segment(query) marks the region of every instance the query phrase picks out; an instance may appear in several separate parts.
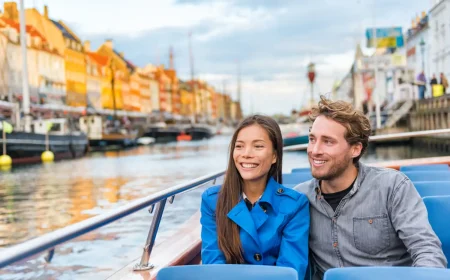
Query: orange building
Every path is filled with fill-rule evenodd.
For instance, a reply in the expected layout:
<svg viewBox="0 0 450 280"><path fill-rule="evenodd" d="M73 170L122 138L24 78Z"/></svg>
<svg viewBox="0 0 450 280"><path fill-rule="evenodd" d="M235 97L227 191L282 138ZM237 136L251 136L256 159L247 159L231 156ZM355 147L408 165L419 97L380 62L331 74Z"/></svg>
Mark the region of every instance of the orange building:
<svg viewBox="0 0 450 280"><path fill-rule="evenodd" d="M140 81L140 98L141 112L146 113L151 113L152 111L152 104L151 89L152 75L147 74L143 69L139 68L138 73Z"/></svg>
<svg viewBox="0 0 450 280"><path fill-rule="evenodd" d="M141 111L141 79L140 75L137 70L138 70L137 67L127 60L126 59L127 66L131 74L130 79L130 93L128 102L124 103L124 108L125 110L136 111Z"/></svg>
<svg viewBox="0 0 450 280"><path fill-rule="evenodd" d="M158 81L159 85L159 110L162 112L171 112L171 94L170 85L171 81L170 79L166 74L162 65L161 67L157 67L155 74L156 80Z"/></svg>
<svg viewBox="0 0 450 280"><path fill-rule="evenodd" d="M168 90L170 95L171 100L171 111L173 114L180 115L181 109L181 98L180 93L178 89L179 85L179 83L178 79L176 75L176 71L172 69L165 69L164 71L167 76L170 80L170 85Z"/></svg>
<svg viewBox="0 0 450 280"><path fill-rule="evenodd" d="M91 52L89 40L84 43L84 48L86 55L87 79L87 95L88 105L93 107L97 109L103 108L107 108L111 109L114 108L113 104L113 100L111 92L111 71L109 65L109 59L107 56L101 55L95 52Z"/></svg>
<svg viewBox="0 0 450 280"><path fill-rule="evenodd" d="M132 108L131 104L132 100L130 92L130 71L129 66L125 58L123 53L120 53L114 50L112 40L106 40L100 47L96 52L100 54L108 57L110 61L110 66L111 70L114 74L113 75L114 94L113 96L116 109Z"/></svg>
<svg viewBox="0 0 450 280"><path fill-rule="evenodd" d="M218 118L218 107L219 97L219 93L218 93L213 90L211 93L211 118L214 120Z"/></svg>

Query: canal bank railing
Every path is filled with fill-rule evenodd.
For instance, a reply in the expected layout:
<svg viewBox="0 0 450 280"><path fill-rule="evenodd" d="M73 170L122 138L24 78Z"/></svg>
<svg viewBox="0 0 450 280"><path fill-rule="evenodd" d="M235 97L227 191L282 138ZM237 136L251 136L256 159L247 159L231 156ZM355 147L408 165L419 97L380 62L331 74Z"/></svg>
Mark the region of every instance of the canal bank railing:
<svg viewBox="0 0 450 280"><path fill-rule="evenodd" d="M203 186L209 183L215 184L218 179L224 176L225 171L219 171L214 173L174 186L143 198L135 200L121 207L112 210L107 213L99 215L54 231L5 249L1 251L0 260L0 269L18 261L30 258L44 252L47 252L45 260L50 263L55 251L55 247L92 231L100 228L143 209L149 207L149 212L154 213L147 238L144 247L140 263L136 264L134 270L146 270L154 267L149 261L166 203L166 202L173 203L175 196ZM371 142L406 139L418 137L446 133L450 133L450 129L434 130L400 133L385 135L379 135L370 137ZM308 143L299 145L284 147L284 151L292 151L307 150Z"/></svg>

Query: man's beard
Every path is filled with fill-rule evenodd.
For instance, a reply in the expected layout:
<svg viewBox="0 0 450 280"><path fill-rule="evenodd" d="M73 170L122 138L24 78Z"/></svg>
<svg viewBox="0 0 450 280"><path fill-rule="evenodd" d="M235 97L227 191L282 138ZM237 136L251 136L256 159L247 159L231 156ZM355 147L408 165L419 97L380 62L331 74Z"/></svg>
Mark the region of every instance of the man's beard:
<svg viewBox="0 0 450 280"><path fill-rule="evenodd" d="M312 173L313 177L319 180L324 180L329 181L334 179L337 178L343 174L352 163L352 158L348 156L347 156L342 160L337 162L331 167L327 173L321 176L317 175L314 174L314 172Z"/></svg>

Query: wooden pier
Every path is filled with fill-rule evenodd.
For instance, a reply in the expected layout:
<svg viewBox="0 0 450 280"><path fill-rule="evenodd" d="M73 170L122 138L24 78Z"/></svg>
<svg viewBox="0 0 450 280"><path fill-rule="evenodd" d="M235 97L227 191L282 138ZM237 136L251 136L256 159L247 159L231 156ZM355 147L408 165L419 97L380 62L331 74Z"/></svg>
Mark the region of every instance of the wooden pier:
<svg viewBox="0 0 450 280"><path fill-rule="evenodd" d="M450 94L435 98L429 98L415 101L415 103L409 115L408 130L413 131L443 129L450 128ZM438 150L444 152L450 152L450 133L448 134L442 134L425 137L415 138L413 140L414 145L424 146L424 149Z"/></svg>

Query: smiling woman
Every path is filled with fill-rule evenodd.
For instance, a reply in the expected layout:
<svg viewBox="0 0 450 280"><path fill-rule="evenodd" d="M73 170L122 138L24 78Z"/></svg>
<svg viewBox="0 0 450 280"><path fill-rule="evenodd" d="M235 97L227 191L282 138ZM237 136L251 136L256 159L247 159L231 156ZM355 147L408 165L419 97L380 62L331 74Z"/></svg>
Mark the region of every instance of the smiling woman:
<svg viewBox="0 0 450 280"><path fill-rule="evenodd" d="M309 203L303 194L281 185L282 171L282 154L283 144L280 128L274 119L265 116L255 115L245 118L236 130L231 140L229 160L224 182L222 186L215 186L208 189L202 194L201 214L202 260L203 264L255 264L285 266L294 268L298 273L300 279L304 278L308 261L309 207Z"/></svg>

